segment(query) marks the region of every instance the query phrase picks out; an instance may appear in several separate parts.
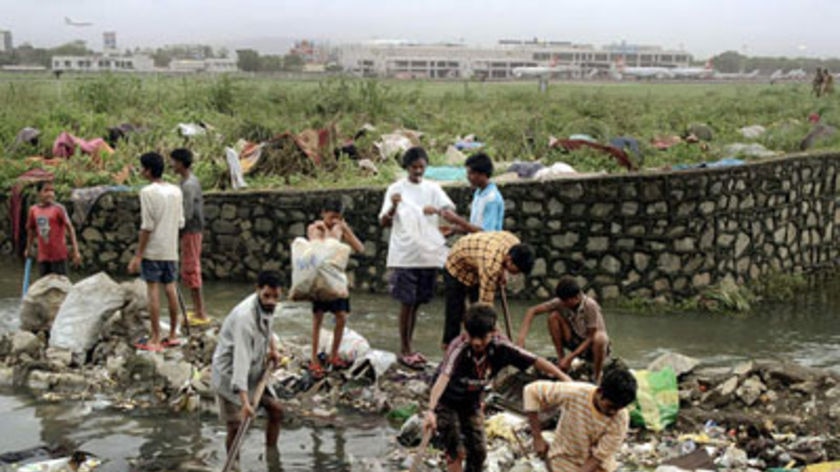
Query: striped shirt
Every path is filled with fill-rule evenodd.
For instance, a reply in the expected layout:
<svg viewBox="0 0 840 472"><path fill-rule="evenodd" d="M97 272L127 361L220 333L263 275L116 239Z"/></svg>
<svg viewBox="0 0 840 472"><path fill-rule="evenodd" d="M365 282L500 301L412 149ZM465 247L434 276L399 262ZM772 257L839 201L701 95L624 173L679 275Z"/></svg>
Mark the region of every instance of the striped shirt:
<svg viewBox="0 0 840 472"><path fill-rule="evenodd" d="M614 456L619 450L627 433L629 417L628 409L621 409L612 417L600 413L593 402L597 387L588 383L537 381L527 385L523 392L525 412L534 412L558 406L561 410L554 438L549 450L552 468L555 472L576 471L592 456L600 461L601 469L609 472L615 470L617 466Z"/></svg>
<svg viewBox="0 0 840 472"><path fill-rule="evenodd" d="M504 270L504 259L512 247L520 243L519 239L511 233L506 231L474 233L464 236L454 244L446 261L446 270L454 277L468 287L479 285L479 302L492 304L494 299L499 280Z"/></svg>
<svg viewBox="0 0 840 472"><path fill-rule="evenodd" d="M469 336L465 333L452 341L448 347L440 366L440 374L448 375L450 379L441 397L441 402L454 407L460 406L477 407L484 391L494 376L502 369L507 366L512 365L521 370L527 369L536 361L536 357L522 348L513 344L505 337L497 333L493 335L482 356L477 356L470 347Z"/></svg>

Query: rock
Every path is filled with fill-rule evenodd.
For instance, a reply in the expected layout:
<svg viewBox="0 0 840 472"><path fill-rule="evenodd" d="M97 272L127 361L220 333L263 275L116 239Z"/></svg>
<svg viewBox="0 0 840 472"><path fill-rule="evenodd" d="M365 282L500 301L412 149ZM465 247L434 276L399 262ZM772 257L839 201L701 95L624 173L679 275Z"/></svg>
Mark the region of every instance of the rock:
<svg viewBox="0 0 840 472"><path fill-rule="evenodd" d="M12 387L14 384L14 368L10 367L0 367L0 387Z"/></svg>
<svg viewBox="0 0 840 472"><path fill-rule="evenodd" d="M729 446L724 453L716 462L720 466L724 468L731 469L742 470L746 468L748 464L748 458L746 452L734 446Z"/></svg>
<svg viewBox="0 0 840 472"><path fill-rule="evenodd" d="M670 352L662 355L657 358L648 365L647 369L653 371L657 371L667 366L672 368L672 369L678 377L690 372L701 362L699 360L674 352Z"/></svg>
<svg viewBox="0 0 840 472"><path fill-rule="evenodd" d="M60 373L54 374L52 378L55 389L66 392L86 390L87 384L87 380L85 376L77 373L67 372L69 373Z"/></svg>
<svg viewBox="0 0 840 472"><path fill-rule="evenodd" d="M28 331L17 331L12 336L12 341L11 354L14 356L18 356L25 353L33 357L38 357L38 355L42 346L41 341L36 335Z"/></svg>
<svg viewBox="0 0 840 472"><path fill-rule="evenodd" d="M34 332L43 331L49 331L61 304L72 287L72 283L67 277L58 275L50 275L39 279L31 285L22 302L20 314L20 329Z"/></svg>
<svg viewBox="0 0 840 472"><path fill-rule="evenodd" d="M765 383L771 388L779 388L786 387L790 385L807 381L814 377L814 371L805 367L796 364L788 363L780 363L770 362L757 365L762 371L762 377Z"/></svg>
<svg viewBox="0 0 840 472"><path fill-rule="evenodd" d="M801 393L806 395L810 395L814 393L817 387L816 383L813 381L806 381L804 382L797 383L790 386L790 390Z"/></svg>
<svg viewBox="0 0 840 472"><path fill-rule="evenodd" d="M111 378L118 378L125 373L125 369L126 361L123 356L113 356L106 359L106 368L108 373Z"/></svg>
<svg viewBox="0 0 840 472"><path fill-rule="evenodd" d="M737 376L742 377L748 374L753 370L754 364L752 361L746 361L736 365L732 370L732 374Z"/></svg>
<svg viewBox="0 0 840 472"><path fill-rule="evenodd" d="M740 385L736 391L736 395L748 406L752 406L760 397L762 393L766 390L766 387L759 377L755 376L751 376Z"/></svg>
<svg viewBox="0 0 840 472"><path fill-rule="evenodd" d="M420 380L415 379L408 382L406 386L406 390L417 396L425 396L429 390L429 386L427 382Z"/></svg>
<svg viewBox="0 0 840 472"><path fill-rule="evenodd" d="M190 381L192 374L192 364L181 360L166 360L159 356L155 356L154 360L156 368L156 374L165 379L167 387L174 389L179 388Z"/></svg>
<svg viewBox="0 0 840 472"><path fill-rule="evenodd" d="M36 390L49 390L54 383L54 374L40 370L34 370L29 373L26 382L26 386L31 389Z"/></svg>
<svg viewBox="0 0 840 472"><path fill-rule="evenodd" d="M60 348L50 347L46 349L45 355L48 360L58 366L64 368L68 367L72 364L73 360L73 354L71 351Z"/></svg>
<svg viewBox="0 0 840 472"><path fill-rule="evenodd" d="M397 439L400 444L406 447L415 447L419 445L421 441L423 433L423 420L421 416L415 413L404 422L397 436Z"/></svg>
<svg viewBox="0 0 840 472"><path fill-rule="evenodd" d="M718 386L716 390L718 390L722 395L727 396L732 395L738 386L739 380L737 376L736 377L732 377L727 380Z"/></svg>
<svg viewBox="0 0 840 472"><path fill-rule="evenodd" d="M836 420L840 420L840 403L834 403L834 404L830 406L828 412L828 416L832 419ZM2 374L0 374L0 378L2 378ZM1 381L0 380L0 385L2 385Z"/></svg>

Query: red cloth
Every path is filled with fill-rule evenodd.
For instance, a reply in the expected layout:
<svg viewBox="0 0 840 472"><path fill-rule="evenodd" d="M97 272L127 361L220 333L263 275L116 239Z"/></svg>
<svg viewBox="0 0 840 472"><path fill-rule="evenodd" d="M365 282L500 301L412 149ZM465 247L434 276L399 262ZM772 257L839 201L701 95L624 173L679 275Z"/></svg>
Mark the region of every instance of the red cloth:
<svg viewBox="0 0 840 472"><path fill-rule="evenodd" d="M66 158L73 155L77 146L81 149L84 154L95 155L101 153L111 154L115 151L102 139L98 138L88 141L72 135L66 132L62 132L55 140L52 152L54 157L61 157Z"/></svg>
<svg viewBox="0 0 840 472"><path fill-rule="evenodd" d="M555 147L559 146L568 151L579 149L582 147L589 147L609 154L615 158L619 163L622 166L629 170L634 170L635 167L625 151L613 146L600 144L592 141L576 139L557 140L552 146Z"/></svg>
<svg viewBox="0 0 840 472"><path fill-rule="evenodd" d="M202 286L201 268L202 232L189 232L183 233L180 239L181 279L186 286L192 289L199 288Z"/></svg>
<svg viewBox="0 0 840 472"><path fill-rule="evenodd" d="M66 260L68 256L67 247L65 241L67 227L71 224L65 208L61 205L53 203L46 206L34 205L30 208L26 229L37 235L38 245L38 262L53 262Z"/></svg>

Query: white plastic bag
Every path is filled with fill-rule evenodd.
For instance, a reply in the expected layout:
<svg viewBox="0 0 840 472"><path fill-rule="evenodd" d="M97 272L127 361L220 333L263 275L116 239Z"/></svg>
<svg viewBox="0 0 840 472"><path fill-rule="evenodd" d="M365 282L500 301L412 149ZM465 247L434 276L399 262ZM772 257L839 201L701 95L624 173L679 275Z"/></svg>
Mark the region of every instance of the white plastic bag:
<svg viewBox="0 0 840 472"><path fill-rule="evenodd" d="M338 349L338 356L345 361L352 363L356 360L366 355L371 349L369 342L362 335L355 331L345 327L343 333L341 342ZM329 330L322 328L319 334L319 352L324 353L329 353L332 348L333 338L333 330Z"/></svg>
<svg viewBox="0 0 840 472"><path fill-rule="evenodd" d="M417 266L444 267L450 249L446 246L446 240L437 227L431 223L420 207L404 199L397 207L397 215L401 224L392 228L393 237L407 241L406 246L416 247L416 257L424 263Z"/></svg>
<svg viewBox="0 0 840 472"><path fill-rule="evenodd" d="M100 272L79 282L74 285L61 305L55 319L50 333L49 346L67 349L77 354L84 354L95 344L99 337L101 327L105 320L125 304L125 295L122 287L104 273Z"/></svg>
<svg viewBox="0 0 840 472"><path fill-rule="evenodd" d="M327 238L320 240L311 241L298 237L293 242L291 246L292 272L292 285L290 291L290 298L295 301L306 300L329 301L348 297L348 286L345 270L350 257L351 248L335 239Z"/></svg>

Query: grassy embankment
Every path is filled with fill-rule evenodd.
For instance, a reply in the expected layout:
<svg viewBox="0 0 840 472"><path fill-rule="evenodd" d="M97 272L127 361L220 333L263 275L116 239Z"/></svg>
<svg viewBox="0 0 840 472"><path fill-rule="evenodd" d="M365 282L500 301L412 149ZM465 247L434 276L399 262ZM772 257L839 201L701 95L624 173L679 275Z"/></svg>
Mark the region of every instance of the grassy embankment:
<svg viewBox="0 0 840 472"><path fill-rule="evenodd" d="M43 76L6 76L0 76L0 144L4 150L0 182L7 189L12 179L33 165L23 162L24 156L49 155L53 140L63 129L83 138L103 137L107 127L125 122L148 128L105 159L104 168L97 170L88 156L76 156L55 169L61 193L72 187L111 183L111 175L134 161L140 153L152 149L164 152L187 143L197 154L196 172L206 187L215 186L225 169L223 148L242 138L260 141L280 132L337 124L341 136L349 136L364 123L371 123L378 129L357 144L368 151L379 135L400 127L421 130L434 163L443 163L444 149L458 137L472 133L487 143L487 151L498 161L541 159L546 163L564 160L580 171L625 172L605 155L582 150L566 155L548 147L549 136L563 137L584 132L602 141L622 134L638 138L643 145L645 168L720 159L724 144L747 141L737 132L743 125L762 124L770 131L755 141L775 151L793 152L810 128L806 115L819 111L828 124L840 124L840 111L834 97L819 99L809 96L809 84L759 84L551 83L547 94L539 93L535 82L504 83L391 81L332 78L316 81L283 81L257 77L66 76L59 80ZM381 164L379 177L360 177L351 162L342 162L334 172L321 171L314 177L291 176L287 179L267 175L250 179L251 188L346 186L388 183L399 169L391 163ZM707 151L696 145L681 144L666 151L656 151L647 144L655 134L681 134L692 123L707 123L716 133ZM214 126L216 133L186 142L174 132L177 123L201 120ZM41 146L10 149L18 130L29 125L42 130ZM840 136L819 143L817 149L840 149ZM127 183L142 183L135 173Z"/></svg>

